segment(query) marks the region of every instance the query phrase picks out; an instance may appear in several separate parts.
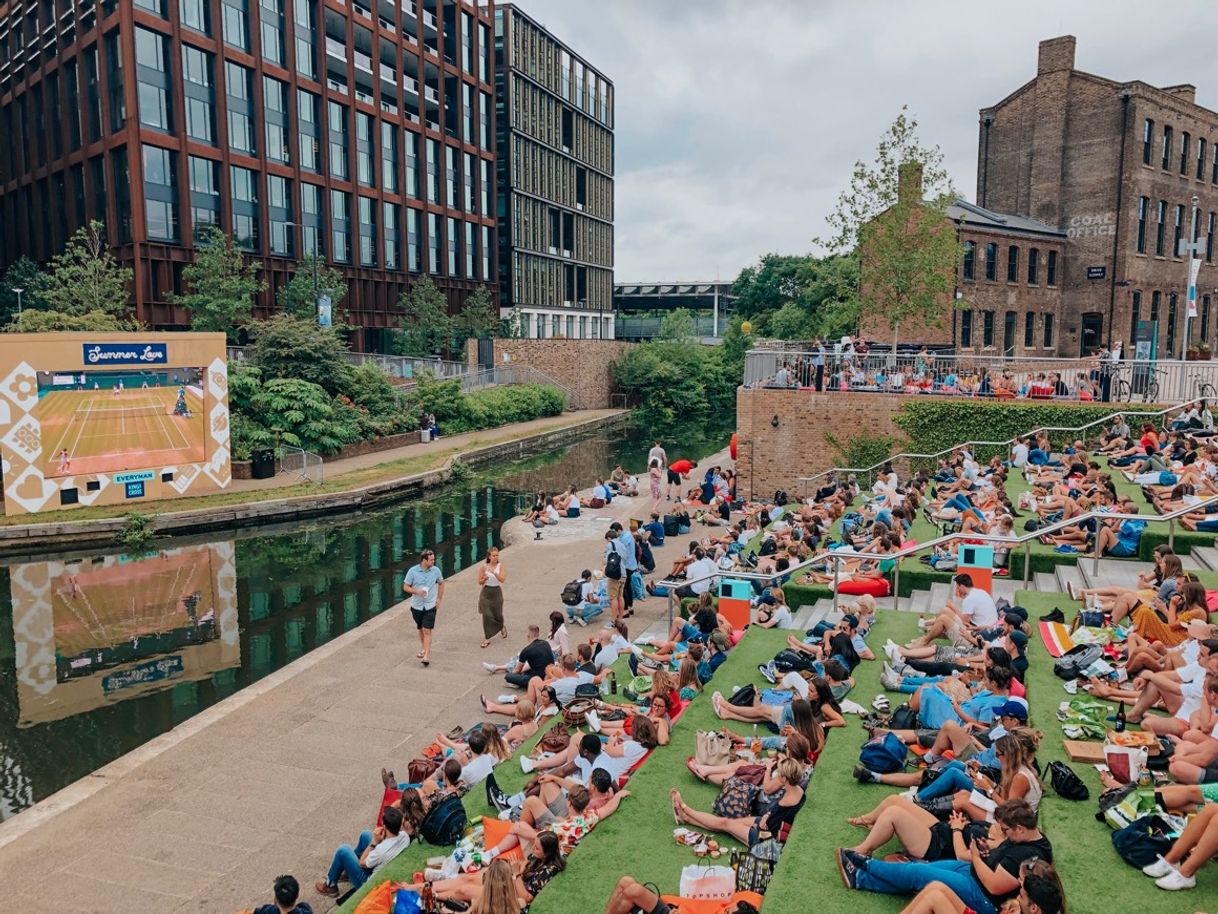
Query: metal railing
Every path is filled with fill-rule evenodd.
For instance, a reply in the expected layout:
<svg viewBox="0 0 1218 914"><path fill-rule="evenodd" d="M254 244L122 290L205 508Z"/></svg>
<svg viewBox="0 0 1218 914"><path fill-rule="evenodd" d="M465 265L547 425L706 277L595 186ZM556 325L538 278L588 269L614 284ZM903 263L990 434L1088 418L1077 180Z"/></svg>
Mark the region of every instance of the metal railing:
<svg viewBox="0 0 1218 914"><path fill-rule="evenodd" d="M344 356L348 362L357 366L372 361L390 376L410 380L418 377L421 372L429 372L438 378L449 378L460 377L468 372L468 366L463 362L438 359L390 355L375 353L345 352ZM226 348L229 362L242 362L248 359L250 354L249 347L239 347L231 346Z"/></svg>
<svg viewBox="0 0 1218 914"><path fill-rule="evenodd" d="M1077 427L1040 426L1008 439L996 441L984 440L973 440L959 443L935 453L902 452L891 456L869 467L860 468L836 467L808 476L796 477L802 483L805 496L809 484L833 474L866 474L870 486L872 473L889 463L901 460L933 460L954 453L962 448L995 447L1010 448L1016 441L1043 432L1050 434L1065 432L1075 435L1079 435L1094 427L1110 423L1116 415L1132 418L1159 418L1201 402L1203 398L1197 398L1155 410L1114 410L1107 415Z"/></svg>
<svg viewBox="0 0 1218 914"><path fill-rule="evenodd" d="M513 364L480 369L460 376L463 393L495 386L517 384L540 384L553 387L563 395L564 405L570 407L574 398L574 393L571 388L559 382L544 372L531 366Z"/></svg>
<svg viewBox="0 0 1218 914"><path fill-rule="evenodd" d="M321 455L291 446L281 446L279 463L281 472L294 474L311 483L320 484L324 478L323 461Z"/></svg>
<svg viewBox="0 0 1218 914"><path fill-rule="evenodd" d="M873 553L841 548L823 551L781 572L752 572L724 570L698 578L677 580L666 578L658 582L659 586L673 588L723 577L768 582L784 578L791 580L798 572L831 562L834 570L833 609L837 611L842 560L850 559L871 560L895 560L891 593L894 611L900 609L901 560L958 540L978 541L1006 546L1011 550L1023 546L1023 589L1028 588L1031 572L1030 545L1042 536L1072 527L1088 520L1133 520L1168 524L1168 547L1174 547L1175 521L1186 514L1201 510L1211 504L1218 503L1218 494L1166 514L1145 515L1095 510L1050 524L1020 536L1002 536L956 531L889 553ZM1091 556L1078 552L1079 559L1088 558L1092 561L1092 574L1097 574L1100 554L1099 536Z"/></svg>
<svg viewBox="0 0 1218 914"><path fill-rule="evenodd" d="M820 388L825 391L879 392L908 395L940 395L1162 403L1214 395L1218 390L1218 361L1128 360L1115 362L1086 359L1013 357L984 355L873 351L864 354L836 351L827 347L824 354L803 349L759 348L747 353L742 383L746 387L817 387L818 360L823 361Z"/></svg>

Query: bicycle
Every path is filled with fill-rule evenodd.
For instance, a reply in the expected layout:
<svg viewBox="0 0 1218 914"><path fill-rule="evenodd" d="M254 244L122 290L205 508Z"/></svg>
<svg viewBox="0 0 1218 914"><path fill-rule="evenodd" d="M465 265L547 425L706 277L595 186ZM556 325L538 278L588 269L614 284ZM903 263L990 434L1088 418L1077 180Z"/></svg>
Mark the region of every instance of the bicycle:
<svg viewBox="0 0 1218 914"><path fill-rule="evenodd" d="M1113 389L1111 399L1115 402L1133 403L1135 392L1132 381L1133 367L1116 372L1112 383ZM1167 374L1167 369L1154 368L1149 370L1145 379L1145 386L1141 394L1141 403L1157 403L1160 393L1160 386L1159 377Z"/></svg>
<svg viewBox="0 0 1218 914"><path fill-rule="evenodd" d="M1196 395L1194 399L1211 400L1218 399L1218 389L1212 384L1204 380L1204 375L1198 374L1194 374L1189 377L1193 381L1194 389Z"/></svg>

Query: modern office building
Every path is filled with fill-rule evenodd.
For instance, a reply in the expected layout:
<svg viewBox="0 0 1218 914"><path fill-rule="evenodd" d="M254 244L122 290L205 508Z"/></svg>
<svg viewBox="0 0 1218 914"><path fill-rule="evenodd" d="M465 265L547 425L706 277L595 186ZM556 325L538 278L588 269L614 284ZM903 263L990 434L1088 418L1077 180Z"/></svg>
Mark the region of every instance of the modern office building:
<svg viewBox="0 0 1218 914"><path fill-rule="evenodd" d="M519 320L522 334L529 337L613 338L613 255L614 91L612 83L514 4L495 5L495 77L496 81L501 314Z"/></svg>
<svg viewBox="0 0 1218 914"><path fill-rule="evenodd" d="M639 341L658 337L665 316L675 310L684 309L692 314L694 335L706 339L720 338L727 326L736 298L732 292L733 282L716 280L703 282L631 283L614 284L613 292L615 319L615 334L618 339Z"/></svg>
<svg viewBox="0 0 1218 914"><path fill-rule="evenodd" d="M0 269L22 254L46 262L79 225L101 219L121 260L133 268L136 316L156 328L185 327L190 317L167 302L190 259L198 226L217 223L258 262L269 287L257 304L264 316L303 253L317 251L347 276L350 289L345 320L360 327L355 345L372 350L385 345L385 329L398 323L398 295L423 274L431 274L453 307L479 286L495 282L493 3L437 0L0 0L0 252Z"/></svg>

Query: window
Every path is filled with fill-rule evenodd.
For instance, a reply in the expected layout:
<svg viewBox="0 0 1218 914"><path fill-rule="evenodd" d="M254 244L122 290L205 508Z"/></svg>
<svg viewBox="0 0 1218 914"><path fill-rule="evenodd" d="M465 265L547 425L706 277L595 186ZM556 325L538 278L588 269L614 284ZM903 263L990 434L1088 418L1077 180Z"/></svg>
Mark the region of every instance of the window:
<svg viewBox="0 0 1218 914"><path fill-rule="evenodd" d="M1161 163L1161 167L1166 170L1171 168L1172 162L1172 146L1173 132L1172 127L1164 125L1163 133Z"/></svg>
<svg viewBox="0 0 1218 914"><path fill-rule="evenodd" d="M67 120L69 128L69 150L74 151L80 148L82 140L81 123L81 107L78 77L78 66L76 61L72 60L64 64L65 83L67 96Z"/></svg>
<svg viewBox="0 0 1218 914"><path fill-rule="evenodd" d="M397 145L397 127L387 122L381 122L381 185L384 191L394 194L398 193L398 179L397 164L398 160Z"/></svg>
<svg viewBox="0 0 1218 914"><path fill-rule="evenodd" d="M122 129L126 120L125 97L123 86L123 65L121 45L118 32L117 29L106 36L106 62L108 78L108 96L111 126L111 130L116 132Z"/></svg>
<svg viewBox="0 0 1218 914"><path fill-rule="evenodd" d="M1141 320L1141 314L1142 294L1140 290L1136 290L1132 293L1131 300L1131 321L1129 334L1128 338L1130 347L1132 348L1137 338L1138 325Z"/></svg>
<svg viewBox="0 0 1218 914"><path fill-rule="evenodd" d="M463 185L463 191L462 208L468 213L477 213L474 191L474 158L466 152L463 156L463 169L462 173Z"/></svg>
<svg viewBox="0 0 1218 914"><path fill-rule="evenodd" d="M1152 324L1157 324L1159 319L1160 309L1161 293L1157 291L1152 292L1151 301L1150 320Z"/></svg>
<svg viewBox="0 0 1218 914"><path fill-rule="evenodd" d="M182 45L186 126L188 136L192 139L210 144L215 144L215 93L212 55L187 44Z"/></svg>
<svg viewBox="0 0 1218 914"><path fill-rule="evenodd" d="M445 167L446 205L450 208L458 208L457 187L460 179L457 161L458 151L450 146L445 146Z"/></svg>
<svg viewBox="0 0 1218 914"><path fill-rule="evenodd" d="M317 78L316 45L314 26L315 4L308 2L293 2L296 55L295 66L300 75L313 79Z"/></svg>
<svg viewBox="0 0 1218 914"><path fill-rule="evenodd" d="M465 276L468 278L477 278L476 267L475 263L476 254L475 226L472 222L464 222L465 234L464 242L465 250Z"/></svg>
<svg viewBox="0 0 1218 914"><path fill-rule="evenodd" d="M428 212L428 236L427 240L428 252L428 273L438 274L440 265L440 220L437 214Z"/></svg>
<svg viewBox="0 0 1218 914"><path fill-rule="evenodd" d="M409 207L406 212L407 218L407 269L411 272L418 272L420 268L419 229L419 211Z"/></svg>
<svg viewBox="0 0 1218 914"><path fill-rule="evenodd" d="M356 111L357 167L357 176L359 183L368 186L373 186L375 182L375 173L373 143L373 118L369 115Z"/></svg>
<svg viewBox="0 0 1218 914"><path fill-rule="evenodd" d="M90 159L90 180L92 200L92 218L108 224L109 220L106 201L107 187L105 168L105 158L102 154Z"/></svg>
<svg viewBox="0 0 1218 914"><path fill-rule="evenodd" d="M1207 294L1202 296L1200 314L1200 319L1199 338L1200 342L1207 342L1208 338L1210 317L1211 301L1211 296Z"/></svg>
<svg viewBox="0 0 1218 914"><path fill-rule="evenodd" d="M166 4L166 0L135 0L135 5L140 8L148 11L158 16L163 17L167 16Z"/></svg>
<svg viewBox="0 0 1218 914"><path fill-rule="evenodd" d="M1204 180L1205 167L1207 156L1207 140L1203 137L1198 139L1196 166L1195 176L1197 180Z"/></svg>
<svg viewBox="0 0 1218 914"><path fill-rule="evenodd" d="M319 186L308 183L301 183L302 241L304 252L322 258L324 254L323 205L323 189Z"/></svg>
<svg viewBox="0 0 1218 914"><path fill-rule="evenodd" d="M482 149L489 151L492 147L491 122L491 97L489 93L481 92L480 97L480 144Z"/></svg>
<svg viewBox="0 0 1218 914"><path fill-rule="evenodd" d="M992 347L994 343L994 332L995 312L991 310L982 311L983 323L983 347Z"/></svg>
<svg viewBox="0 0 1218 914"><path fill-rule="evenodd" d="M189 176L192 231L197 238L202 225L221 225L220 211L221 207L219 163L206 158L191 156L189 160Z"/></svg>
<svg viewBox="0 0 1218 914"><path fill-rule="evenodd" d="M1205 259L1207 263L1213 263L1214 257L1215 241L1215 237L1218 232L1218 213L1212 212L1209 215Z"/></svg>
<svg viewBox="0 0 1218 914"><path fill-rule="evenodd" d="M419 135L407 129L404 135L405 155L405 192L407 196L417 199L419 198L419 174L418 149Z"/></svg>
<svg viewBox="0 0 1218 914"><path fill-rule="evenodd" d="M1008 354L1013 351L1015 344L1015 338L1017 319L1017 315L1015 311L1009 310L1004 313L1004 320L1003 351Z"/></svg>
<svg viewBox="0 0 1218 914"><path fill-rule="evenodd" d="M1142 160L1144 164L1151 165L1153 158L1154 122L1151 118L1144 121L1144 134L1142 156Z"/></svg>
<svg viewBox="0 0 1218 914"><path fill-rule="evenodd" d="M434 203L439 203L438 186L438 146L436 140L427 137L426 142L427 202Z"/></svg>
<svg viewBox="0 0 1218 914"><path fill-rule="evenodd" d="M271 253L282 256L292 256L294 248L292 185L288 179L274 174L267 174L267 202Z"/></svg>
<svg viewBox="0 0 1218 914"><path fill-rule="evenodd" d="M459 252L460 236L459 220L449 217L448 222L447 253L448 276L460 276L460 256Z"/></svg>
<svg viewBox="0 0 1218 914"><path fill-rule="evenodd" d="M268 76L263 76L264 98L264 114L266 137L266 155L268 160L281 163L290 163L290 146L287 127L288 117L287 103L288 87L286 83Z"/></svg>
<svg viewBox="0 0 1218 914"><path fill-rule="evenodd" d="M1043 333L1042 344L1044 349L1052 349L1053 345L1054 319L1054 315L1050 313L1043 314Z"/></svg>
<svg viewBox="0 0 1218 914"><path fill-rule="evenodd" d="M232 189L233 213L232 238L234 246L242 250L257 253L259 249L258 175L255 171L237 166L230 166Z"/></svg>
<svg viewBox="0 0 1218 914"><path fill-rule="evenodd" d="M147 145L143 147L144 190L146 230L149 238L160 241L175 242L179 241L179 235L176 200L177 196L176 154L167 149Z"/></svg>
<svg viewBox="0 0 1218 914"><path fill-rule="evenodd" d="M976 246L975 241L964 241L963 252L963 279L966 281L975 281L975 252Z"/></svg>
<svg viewBox="0 0 1218 914"><path fill-rule="evenodd" d="M466 84L462 84L462 138L467 142L471 142L473 135L473 108L472 95L473 91L470 85Z"/></svg>
<svg viewBox="0 0 1218 914"><path fill-rule="evenodd" d="M1184 224L1184 210L1185 208L1183 204L1177 204L1175 211L1174 230L1172 252L1173 257L1180 257L1180 245L1183 238Z"/></svg>
<svg viewBox="0 0 1218 914"><path fill-rule="evenodd" d="M184 27L211 36L211 0L180 0L180 10L181 22Z"/></svg>
<svg viewBox="0 0 1218 914"><path fill-rule="evenodd" d="M1047 279L1046 281L1048 286L1057 286L1057 274L1058 252L1049 250L1047 260Z"/></svg>
<svg viewBox="0 0 1218 914"><path fill-rule="evenodd" d="M997 243L987 243L985 251L985 279L991 281L996 281Z"/></svg>
<svg viewBox="0 0 1218 914"><path fill-rule="evenodd" d="M399 238L400 207L396 204L390 203L383 203L383 221L384 243L383 257L385 268L395 270L400 269Z"/></svg>
<svg viewBox="0 0 1218 914"><path fill-rule="evenodd" d="M339 103L328 101L329 144L329 170L331 176L342 179L349 179L347 108ZM349 215L346 220L349 226Z"/></svg>
<svg viewBox="0 0 1218 914"><path fill-rule="evenodd" d="M256 153L256 142L253 117L253 71L230 61L226 61L225 66L229 137L229 145L232 150L251 155Z"/></svg>
<svg viewBox="0 0 1218 914"><path fill-rule="evenodd" d="M1211 182L1218 185L1218 141L1215 141L1212 145L1212 165Z"/></svg>
<svg viewBox="0 0 1218 914"><path fill-rule="evenodd" d="M492 254L491 235L491 230L489 226L483 225L481 228L481 249L482 275L483 279L490 281L494 278L491 271L491 258Z"/></svg>
<svg viewBox="0 0 1218 914"><path fill-rule="evenodd" d="M1173 291L1168 293L1168 311L1166 333L1166 352L1169 357L1174 357L1175 351L1176 326L1177 316L1178 294Z"/></svg>
<svg viewBox="0 0 1218 914"><path fill-rule="evenodd" d="M491 43L489 29L487 25L479 23L478 27L479 35L479 57L478 78L483 82L489 81L489 75L492 69L491 58L493 47Z"/></svg>
<svg viewBox="0 0 1218 914"><path fill-rule="evenodd" d="M1008 246L1008 253L1007 276L1007 282L1012 283L1018 282L1019 276L1019 271L1020 249L1016 246Z"/></svg>
<svg viewBox="0 0 1218 914"><path fill-rule="evenodd" d="M350 211L349 194L336 190L331 190L331 197L332 257L335 261L343 263L350 263Z"/></svg>
<svg viewBox="0 0 1218 914"><path fill-rule="evenodd" d="M1034 247L1029 249L1028 253L1027 272L1027 281L1029 285L1037 285L1039 282L1039 249Z"/></svg>
<svg viewBox="0 0 1218 914"><path fill-rule="evenodd" d="M461 67L464 73L473 73L473 41L474 37L473 18L469 13L462 11L461 16Z"/></svg>
<svg viewBox="0 0 1218 914"><path fill-rule="evenodd" d="M1187 132L1183 132L1181 139L1180 164L1179 172L1183 175L1187 175L1189 166L1191 162L1191 135Z"/></svg>
<svg viewBox="0 0 1218 914"><path fill-rule="evenodd" d="M1035 333L1035 315L1031 312L1025 312L1023 347L1027 350L1034 347Z"/></svg>
<svg viewBox="0 0 1218 914"><path fill-rule="evenodd" d="M245 51L250 50L249 39L248 16L248 0L222 0L223 26L224 43Z"/></svg>
<svg viewBox="0 0 1218 914"><path fill-rule="evenodd" d="M377 203L375 199L361 196L358 199L358 214L360 242L360 264L364 266L375 266L377 262L376 251L377 239L376 216Z"/></svg>
<svg viewBox="0 0 1218 914"><path fill-rule="evenodd" d="M1146 253L1146 234L1149 205L1149 198L1144 196L1139 198L1138 217L1136 241L1136 253Z"/></svg>
<svg viewBox="0 0 1218 914"><path fill-rule="evenodd" d="M1164 256L1165 252L1165 236L1167 216L1167 202L1163 200L1159 200L1157 208L1157 220L1156 233L1155 256Z"/></svg>
<svg viewBox="0 0 1218 914"><path fill-rule="evenodd" d="M318 96L303 89L298 89L299 154L301 169L316 173L320 173L320 141L321 131Z"/></svg>
<svg viewBox="0 0 1218 914"><path fill-rule="evenodd" d="M85 50L85 69L86 91L88 102L88 135L91 142L100 139L102 127L102 108L99 65L99 53L96 45ZM1218 153L1218 144L1214 148Z"/></svg>
<svg viewBox="0 0 1218 914"><path fill-rule="evenodd" d="M169 40L158 33L142 27L135 27L135 55L139 105L140 125L167 132L172 130L171 105L169 93L168 52Z"/></svg>
<svg viewBox="0 0 1218 914"><path fill-rule="evenodd" d="M261 44L261 54L264 60L280 66L284 64L283 20L282 9L282 0L260 0Z"/></svg>

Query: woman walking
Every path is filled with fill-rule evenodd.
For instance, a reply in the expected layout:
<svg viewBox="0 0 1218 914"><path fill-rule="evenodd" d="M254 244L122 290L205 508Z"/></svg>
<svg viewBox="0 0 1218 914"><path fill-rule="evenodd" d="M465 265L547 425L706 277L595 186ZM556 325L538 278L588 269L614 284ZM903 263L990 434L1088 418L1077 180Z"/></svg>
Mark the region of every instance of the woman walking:
<svg viewBox="0 0 1218 914"><path fill-rule="evenodd" d="M650 462L648 470L648 475L652 500L651 513L658 513L663 494L662 485L663 473L661 461L653 458Z"/></svg>
<svg viewBox="0 0 1218 914"><path fill-rule="evenodd" d="M484 639L480 645L485 649L496 634L506 639L508 635L503 616L503 597L502 586L506 578L506 573L500 560L500 552L498 547L492 545L479 572L479 582L481 586L478 607L483 620Z"/></svg>

